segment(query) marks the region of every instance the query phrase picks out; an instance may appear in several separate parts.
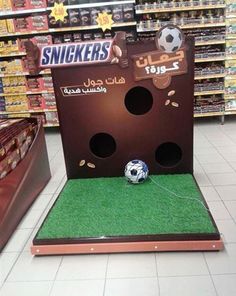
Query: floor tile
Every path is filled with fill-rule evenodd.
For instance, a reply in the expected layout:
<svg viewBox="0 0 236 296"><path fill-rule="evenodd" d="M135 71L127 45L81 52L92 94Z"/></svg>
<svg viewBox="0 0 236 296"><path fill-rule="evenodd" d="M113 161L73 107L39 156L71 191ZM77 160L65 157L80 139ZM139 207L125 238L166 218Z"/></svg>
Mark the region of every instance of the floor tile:
<svg viewBox="0 0 236 296"><path fill-rule="evenodd" d="M50 201L53 195L54 194L40 194L37 198L33 204L31 208L31 210L44 210L47 205Z"/></svg>
<svg viewBox="0 0 236 296"><path fill-rule="evenodd" d="M236 185L229 185L225 186L216 186L215 188L216 190L219 194L222 200L226 201L229 200L236 200Z"/></svg>
<svg viewBox="0 0 236 296"><path fill-rule="evenodd" d="M158 283L157 278L140 278L136 279L107 279L105 287L105 294L104 296L138 296L159 296L158 285Z"/></svg>
<svg viewBox="0 0 236 296"><path fill-rule="evenodd" d="M164 277L159 279L160 291L160 295L163 296L215 296L217 295L215 291L215 289L211 279L210 276L191 276L187 277Z"/></svg>
<svg viewBox="0 0 236 296"><path fill-rule="evenodd" d="M9 240L7 244L3 250L3 252L19 252L22 250L28 239L28 238L32 231L32 229L16 229L15 231Z"/></svg>
<svg viewBox="0 0 236 296"><path fill-rule="evenodd" d="M29 209L28 211L23 218L17 227L17 229L25 229L30 228L30 229L34 228L34 227L39 219L41 215L41 210L37 210Z"/></svg>
<svg viewBox="0 0 236 296"><path fill-rule="evenodd" d="M204 172L195 172L194 170L194 176L199 186L210 186L212 185L207 176Z"/></svg>
<svg viewBox="0 0 236 296"><path fill-rule="evenodd" d="M219 230L223 238L224 242L229 243L236 243L236 223L232 220L217 220L216 223Z"/></svg>
<svg viewBox="0 0 236 296"><path fill-rule="evenodd" d="M213 216L214 219L217 220L228 220L232 219L232 218L226 208L223 202L221 201L209 201L208 204L210 211Z"/></svg>
<svg viewBox="0 0 236 296"><path fill-rule="evenodd" d="M232 275L217 275L213 276L213 278L214 284L218 294L216 295L221 296L231 296L236 295L236 274Z"/></svg>
<svg viewBox="0 0 236 296"><path fill-rule="evenodd" d="M12 253L1 253L0 256L0 287L6 279L7 276L17 259L17 258L19 255L19 253L15 253L11 252Z"/></svg>
<svg viewBox="0 0 236 296"><path fill-rule="evenodd" d="M109 255L108 265L107 272L107 278L123 278L127 277L131 278L142 277L154 277L157 275L156 271L155 256L153 253L145 254L140 253L138 254L115 254Z"/></svg>
<svg viewBox="0 0 236 296"><path fill-rule="evenodd" d="M8 281L41 281L45 280L50 281L54 280L55 276L60 264L61 260L61 256L39 257L34 257L28 252L23 252L20 256L13 268L7 280Z"/></svg>
<svg viewBox="0 0 236 296"><path fill-rule="evenodd" d="M231 161L230 164L235 171L236 171L236 161Z"/></svg>
<svg viewBox="0 0 236 296"><path fill-rule="evenodd" d="M214 188L213 186L202 186L204 187L200 187L200 189L206 201L219 201L221 200L218 194Z"/></svg>
<svg viewBox="0 0 236 296"><path fill-rule="evenodd" d="M236 185L236 174L235 172L233 173L226 173L220 174L222 173L214 174L207 174L208 177L213 185Z"/></svg>
<svg viewBox="0 0 236 296"><path fill-rule="evenodd" d="M211 274L232 274L236 273L236 244L226 244L224 250L217 252L206 252L205 255L206 260Z"/></svg>
<svg viewBox="0 0 236 296"><path fill-rule="evenodd" d="M51 287L53 282L42 281L40 282L7 282L5 283L0 291L0 295L3 296L49 296Z"/></svg>
<svg viewBox="0 0 236 296"><path fill-rule="evenodd" d="M157 267L158 275L159 277L172 276L198 275L208 275L209 273L204 257L202 253L185 253L187 252L176 253L172 252L174 253L158 253L156 254L157 258Z"/></svg>
<svg viewBox="0 0 236 296"><path fill-rule="evenodd" d="M209 174L210 173L230 173L234 172L234 170L227 162L223 162L221 163L202 163L201 165L205 172L205 173Z"/></svg>
<svg viewBox="0 0 236 296"><path fill-rule="evenodd" d="M236 201L225 201L226 208L227 208L232 218L236 221Z"/></svg>
<svg viewBox="0 0 236 296"><path fill-rule="evenodd" d="M208 153L210 154L197 155L197 160L198 160L200 164L204 164L221 163L225 163L225 159L219 154L221 153Z"/></svg>
<svg viewBox="0 0 236 296"><path fill-rule="evenodd" d="M104 281L106 280L81 280L77 281L57 281L55 282L52 290L50 296L99 296L103 296L104 286Z"/></svg>
<svg viewBox="0 0 236 296"><path fill-rule="evenodd" d="M86 279L104 279L105 277L107 265L108 257L108 255L80 255L76 256L64 256L61 264L57 274L56 280L65 280Z"/></svg>

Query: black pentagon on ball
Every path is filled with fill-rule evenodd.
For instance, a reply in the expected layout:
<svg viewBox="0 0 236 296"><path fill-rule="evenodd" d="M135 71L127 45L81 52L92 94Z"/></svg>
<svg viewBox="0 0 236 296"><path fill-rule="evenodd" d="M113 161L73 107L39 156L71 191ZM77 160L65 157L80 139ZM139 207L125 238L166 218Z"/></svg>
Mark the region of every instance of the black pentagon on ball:
<svg viewBox="0 0 236 296"><path fill-rule="evenodd" d="M137 170L136 169L132 169L130 172L132 176L136 176L137 174Z"/></svg>
<svg viewBox="0 0 236 296"><path fill-rule="evenodd" d="M174 37L170 34L166 36L166 42L168 43L172 43L174 39Z"/></svg>
<svg viewBox="0 0 236 296"><path fill-rule="evenodd" d="M133 160L131 161L134 165L135 164L139 163L139 160Z"/></svg>
<svg viewBox="0 0 236 296"><path fill-rule="evenodd" d="M176 51L176 49L177 51L179 47L178 46L174 46L176 47L173 47L172 52Z"/></svg>
<svg viewBox="0 0 236 296"><path fill-rule="evenodd" d="M144 181L144 178L139 178L141 179L138 179L139 184L140 183Z"/></svg>
<svg viewBox="0 0 236 296"><path fill-rule="evenodd" d="M183 34L179 33L179 39L182 40L182 35Z"/></svg>

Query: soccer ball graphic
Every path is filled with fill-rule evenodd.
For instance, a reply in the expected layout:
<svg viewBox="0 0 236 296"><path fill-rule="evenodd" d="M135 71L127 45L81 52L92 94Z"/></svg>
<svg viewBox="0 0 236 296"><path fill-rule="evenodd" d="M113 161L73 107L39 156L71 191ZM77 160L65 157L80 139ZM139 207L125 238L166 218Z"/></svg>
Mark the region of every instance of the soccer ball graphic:
<svg viewBox="0 0 236 296"><path fill-rule="evenodd" d="M172 53L178 50L181 46L184 40L183 39L183 35L182 33L177 27L173 26L165 26L167 27L163 27L159 32L156 38L156 44L159 49L167 53Z"/></svg>
<svg viewBox="0 0 236 296"><path fill-rule="evenodd" d="M147 178L148 174L148 168L146 164L143 161L139 160L133 160L129 162L128 162L125 168L125 176L130 183L137 184L141 183Z"/></svg>

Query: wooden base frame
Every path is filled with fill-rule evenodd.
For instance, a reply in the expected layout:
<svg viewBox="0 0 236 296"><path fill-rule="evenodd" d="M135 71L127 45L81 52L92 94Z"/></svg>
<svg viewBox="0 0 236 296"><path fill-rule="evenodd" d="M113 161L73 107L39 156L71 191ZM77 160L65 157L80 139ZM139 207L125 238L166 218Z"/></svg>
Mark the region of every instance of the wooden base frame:
<svg viewBox="0 0 236 296"><path fill-rule="evenodd" d="M38 256L41 255L73 254L84 254L107 253L113 253L136 252L152 252L175 251L218 251L223 249L223 242L220 238L220 240L192 241L160 241L138 242L105 243L87 244L71 244L49 245L33 245L31 248L31 253Z"/></svg>

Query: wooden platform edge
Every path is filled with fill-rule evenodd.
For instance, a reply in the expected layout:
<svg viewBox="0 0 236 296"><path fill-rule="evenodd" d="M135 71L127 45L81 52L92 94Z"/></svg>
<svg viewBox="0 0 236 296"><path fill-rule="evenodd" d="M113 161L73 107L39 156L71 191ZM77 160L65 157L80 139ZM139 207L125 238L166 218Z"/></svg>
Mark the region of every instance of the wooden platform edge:
<svg viewBox="0 0 236 296"><path fill-rule="evenodd" d="M159 241L137 242L123 242L109 243L73 244L47 245L31 245L31 251L32 255L40 256L41 255L83 254L113 253L141 252L153 252L176 251L218 251L223 249L224 247L223 241L221 240L181 241Z"/></svg>

